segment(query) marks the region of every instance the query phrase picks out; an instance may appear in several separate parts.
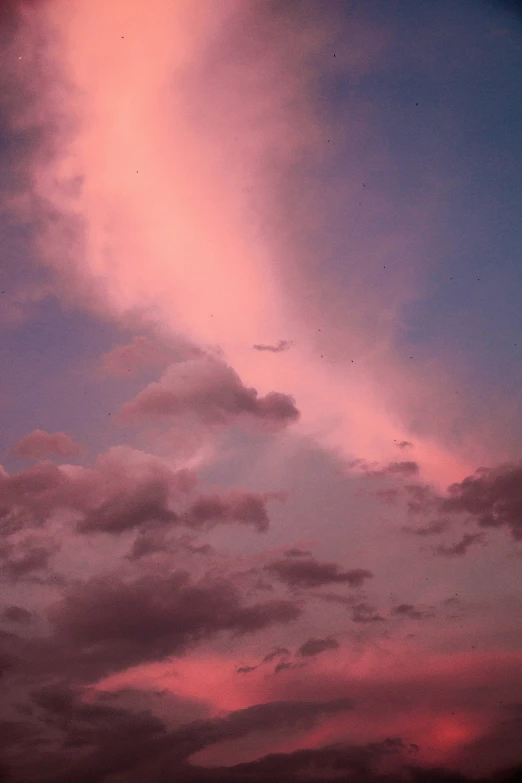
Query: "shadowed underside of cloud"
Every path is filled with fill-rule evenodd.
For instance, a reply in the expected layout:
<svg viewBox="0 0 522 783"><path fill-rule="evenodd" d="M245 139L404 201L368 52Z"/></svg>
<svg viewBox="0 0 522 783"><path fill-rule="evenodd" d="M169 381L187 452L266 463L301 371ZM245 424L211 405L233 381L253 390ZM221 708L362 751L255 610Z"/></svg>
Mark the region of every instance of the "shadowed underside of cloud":
<svg viewBox="0 0 522 783"><path fill-rule="evenodd" d="M184 522L191 527L199 528L211 523L236 521L250 523L260 531L267 531L269 523L266 507L266 497L259 493L239 493L235 492L223 497L215 494L211 495L202 495L195 501L183 515Z"/></svg>
<svg viewBox="0 0 522 783"><path fill-rule="evenodd" d="M44 459L50 456L75 456L82 452L82 446L78 443L74 442L70 436L63 432L48 433L45 430L37 429L25 436L13 446L13 453L25 459Z"/></svg>
<svg viewBox="0 0 522 783"><path fill-rule="evenodd" d="M97 702L89 703L66 687L54 685L40 688L32 693L32 706L41 719L39 724L4 722L2 746L10 763L6 770L6 779L12 783L109 783L121 783L170 783L173 779L180 783L325 783L344 781L351 783L469 783L471 778L448 769L419 767L417 760L418 746L394 736L368 744L337 743L317 748L306 748L287 753L273 753L254 760L227 767L200 767L192 759L198 752L218 743L241 739L257 732L276 732L287 729L300 730L313 728L320 720L352 711L354 703L346 697L321 702L282 701L260 704L230 713L225 717L196 720L169 731L162 721L146 711L139 712ZM481 779L479 783L517 783L522 769L518 767Z"/></svg>
<svg viewBox="0 0 522 783"><path fill-rule="evenodd" d="M28 535L13 541L7 540L0 544L0 569L4 577L12 583L28 577L40 576L47 571L51 558L59 549L59 543L49 536Z"/></svg>
<svg viewBox="0 0 522 783"><path fill-rule="evenodd" d="M353 701L345 697L322 702L294 701L280 701L254 705L220 718L198 720L169 731L160 719L145 711L137 712L97 702L91 703L82 700L80 692L74 692L65 686L53 685L39 688L32 692L32 703L41 718L39 725L11 723L5 726L3 746L16 761L12 766L12 783L30 780L40 783L106 783L116 774L119 781L147 780L153 783L170 780L192 780L219 779L226 770L205 769L188 763L190 756L214 744L244 737L256 732L276 732L282 729L310 729L323 718L353 710ZM238 779L231 768L232 779ZM18 756L14 751L18 748L22 752Z"/></svg>
<svg viewBox="0 0 522 783"><path fill-rule="evenodd" d="M44 550L50 552L48 536L40 534L41 542L34 534L34 530L44 530L58 511L69 514L71 530L85 535L103 533L115 536L136 530L140 535L150 534L156 545L165 534L179 528L208 529L218 524L231 523L251 524L259 531L266 531L269 523L267 505L270 500L279 497L276 493L259 493L235 490L222 494L196 494L197 477L191 470L173 468L162 460L142 452L120 447L111 450L97 460L94 468L57 466L49 462L39 463L17 474L0 473L0 531L4 536L0 549L0 556L13 572L21 574L31 570L31 563L42 567ZM41 556L38 561L37 550Z"/></svg>
<svg viewBox="0 0 522 783"><path fill-rule="evenodd" d="M352 618L353 622L365 624L364 623L380 622L384 620L376 611L375 607L363 602L355 605L352 610Z"/></svg>
<svg viewBox="0 0 522 783"><path fill-rule="evenodd" d="M14 623L25 624L30 623L34 616L27 610L22 607L15 605L9 605L4 609L0 615L0 617Z"/></svg>
<svg viewBox="0 0 522 783"><path fill-rule="evenodd" d="M412 604L403 603L403 604L398 605L391 610L391 614L397 616L415 620L420 620L435 616L433 612L429 610L422 610L417 608Z"/></svg>
<svg viewBox="0 0 522 783"><path fill-rule="evenodd" d="M353 587L361 585L367 579L374 575L366 569L353 569L345 571L336 563L320 562L310 557L295 559L283 559L267 564L264 568L283 582L292 587L314 588L333 583L344 583Z"/></svg>
<svg viewBox="0 0 522 783"><path fill-rule="evenodd" d="M49 643L62 659L68 653L75 659L70 664L74 671L99 677L144 662L182 654L191 646L222 631L227 631L241 634L252 633L278 623L286 624L296 619L301 611L293 602L281 600L245 605L237 588L229 581L192 583L186 571L164 576L143 576L132 582L126 582L116 577L94 578L70 590L61 601L51 608L49 614L54 634Z"/></svg>
<svg viewBox="0 0 522 783"><path fill-rule="evenodd" d="M299 414L292 396L277 392L271 392L261 398L255 389L245 387L236 372L223 362L208 356L170 366L159 382L151 383L132 401L122 406L120 417L122 421L137 421L145 418L162 419L189 414L194 415L207 424L229 424L244 417L269 427L278 429L297 421Z"/></svg>
<svg viewBox="0 0 522 783"><path fill-rule="evenodd" d="M495 468L480 468L471 476L466 477L463 481L452 485L448 489L448 497L443 499L441 504L443 511L450 512L466 513L474 517L481 527L506 527L515 540L522 540L522 463L500 465Z"/></svg>
<svg viewBox="0 0 522 783"><path fill-rule="evenodd" d="M334 637L328 637L323 639L319 638L311 638L301 645L297 652L297 654L303 657L310 657L315 656L324 651L339 648L339 643Z"/></svg>

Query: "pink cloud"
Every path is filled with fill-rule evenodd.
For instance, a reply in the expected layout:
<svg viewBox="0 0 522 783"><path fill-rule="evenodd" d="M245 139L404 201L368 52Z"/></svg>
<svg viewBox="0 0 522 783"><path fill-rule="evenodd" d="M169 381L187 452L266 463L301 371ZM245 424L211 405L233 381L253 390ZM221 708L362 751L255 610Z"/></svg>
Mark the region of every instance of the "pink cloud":
<svg viewBox="0 0 522 783"><path fill-rule="evenodd" d="M338 286L325 274L319 284L307 248L297 243L290 248L270 227L285 206L278 194L281 171L290 173L307 155L319 160L330 131L313 112L313 63L325 60L332 71L358 76L374 66L387 34L355 16L352 42L334 62L330 50L336 21L288 17L294 32L284 35L285 25L271 14L233 2L196 11L191 3L156 0L144 15L140 6L72 1L65 16L57 3L47 4L40 18L55 30L47 55L64 70L73 89L60 92L60 111L75 119L75 131L60 148L60 155L34 165L35 190L65 220L80 219L86 243L64 246L56 220L41 231L40 250L76 298L121 320L143 318L171 336L179 334L197 345L219 344L227 361L266 404L265 418L282 416L283 399L268 397L273 389L295 390L301 413L300 430L333 450L392 459L392 441L405 442L409 433L404 398L440 388L436 373L414 373L393 356L389 336L394 320L412 291L414 261L404 276L381 290L363 267L353 269L348 303L338 306ZM472 466L453 449L429 435L416 439L418 463L426 477L441 484L459 478ZM272 363L251 345L278 346L283 333L295 346ZM375 242L369 254L377 257L402 250L406 240L394 236L387 242ZM167 405L166 397L151 389L139 402L152 411ZM43 92L46 110L58 118L52 92ZM370 131L365 122L351 130L353 141ZM254 50L247 42L252 38L271 42ZM368 313L384 313L374 326L368 323ZM72 197L68 182L79 179L81 186ZM257 193L258 212L253 214L251 193ZM310 204L312 214L320 214L321 204ZM227 37L232 30L238 39L233 47ZM121 144L120 128L125 128L125 146ZM299 268L292 259L307 257ZM364 362L347 357L365 354ZM349 323L338 316L350 311ZM63 130L58 120L57 140Z"/></svg>
<svg viewBox="0 0 522 783"><path fill-rule="evenodd" d="M50 456L59 456L63 457L72 456L76 456L81 453L82 449L81 444L77 443L67 434L63 432L48 433L45 430L37 429L25 436L13 446L13 453L25 459L34 460L44 459Z"/></svg>
<svg viewBox="0 0 522 783"><path fill-rule="evenodd" d="M292 396L272 391L260 398L255 389L245 387L236 372L223 362L207 356L169 366L159 382L150 384L133 400L122 407L119 418L123 421L134 421L149 417L163 419L192 413L208 424L223 424L246 418L270 427L279 428L296 421L300 416Z"/></svg>
<svg viewBox="0 0 522 783"><path fill-rule="evenodd" d="M143 336L135 336L129 344L117 346L102 356L101 368L104 372L118 377L124 377L134 374L141 369L148 367L164 367L173 361L176 357L180 360L198 354L198 349L185 345L180 345L177 350L169 350L154 340Z"/></svg>

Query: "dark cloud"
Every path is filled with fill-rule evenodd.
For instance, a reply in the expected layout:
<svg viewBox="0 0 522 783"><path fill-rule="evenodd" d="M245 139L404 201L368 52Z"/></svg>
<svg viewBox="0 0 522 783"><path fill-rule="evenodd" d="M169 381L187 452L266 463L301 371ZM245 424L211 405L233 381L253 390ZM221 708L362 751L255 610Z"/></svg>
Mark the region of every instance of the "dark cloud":
<svg viewBox="0 0 522 783"><path fill-rule="evenodd" d="M399 490L392 488L376 490L374 494L380 502L387 504L391 504L395 503L399 495Z"/></svg>
<svg viewBox="0 0 522 783"><path fill-rule="evenodd" d="M328 637L323 639L319 638L311 638L301 645L297 652L297 654L303 657L310 657L315 656L324 651L332 649L338 649L340 645L336 639L332 637Z"/></svg>
<svg viewBox="0 0 522 783"><path fill-rule="evenodd" d="M480 468L471 476L466 477L463 481L452 485L448 489L448 496L441 501L443 511L470 514L481 527L506 527L515 540L522 540L522 463L503 464L496 468Z"/></svg>
<svg viewBox="0 0 522 783"><path fill-rule="evenodd" d="M419 470L419 467L417 463L413 461L404 461L400 462L394 462L390 463L384 468L383 472L391 475L412 476L418 474Z"/></svg>
<svg viewBox="0 0 522 783"><path fill-rule="evenodd" d="M280 599L245 606L236 587L229 581L191 583L187 572L178 572L165 576L144 576L130 583L114 577L94 578L71 589L49 612L53 635L49 644L75 659L70 665L83 676L100 676L139 663L182 654L191 646L222 631L244 634L252 633L275 624L291 622L299 616L300 610L295 604Z"/></svg>
<svg viewBox="0 0 522 783"><path fill-rule="evenodd" d="M242 666L244 667L239 667L236 669L236 673L240 674L244 674L249 673L257 669L257 666Z"/></svg>
<svg viewBox="0 0 522 783"><path fill-rule="evenodd" d="M265 663L270 662L276 658L276 657L288 655L291 653L287 648L282 647L278 647L269 653L265 655L262 662Z"/></svg>
<svg viewBox="0 0 522 783"><path fill-rule="evenodd" d="M413 443L409 441L405 440L399 442L395 441L397 447L403 450L411 448L413 448Z"/></svg>
<svg viewBox="0 0 522 783"><path fill-rule="evenodd" d="M434 616L434 612L427 610L422 610L418 609L412 604L403 603L396 606L391 610L391 614L396 616L405 617L409 619L418 620L426 619Z"/></svg>
<svg viewBox="0 0 522 783"><path fill-rule="evenodd" d="M155 480L147 480L140 486L135 487L131 486L126 487L98 506L89 510L77 525L77 532L82 533L92 533L101 532L117 534L139 527L147 523L174 524L179 520L178 514L169 508L172 483L167 475Z"/></svg>
<svg viewBox="0 0 522 783"><path fill-rule="evenodd" d="M282 352L287 350L291 347L292 343L291 341L283 340L279 340L276 345L261 344L257 344L253 345L253 348L258 351L266 351L276 353Z"/></svg>
<svg viewBox="0 0 522 783"><path fill-rule="evenodd" d="M287 728L310 729L325 717L353 710L353 702L345 697L323 702L283 701L255 705L220 718L197 720L169 731L161 720L146 711L137 712L98 702L87 703L65 686L48 686L32 692L33 703L44 719L40 724L40 745L31 741L35 729L27 724L10 723L2 727L5 747L25 750L20 754L10 753L17 762L11 769L13 783L30 780L39 783L106 783L113 778L127 782L145 780L155 783L168 780L189 781L219 780L222 772L239 782L245 765L228 770L206 769L188 763L189 757L211 745L244 737L255 732L276 732ZM53 741L49 749L45 747L52 735Z"/></svg>
<svg viewBox="0 0 522 783"><path fill-rule="evenodd" d="M0 545L0 571L5 578L10 581L17 581L47 570L52 556L61 548L57 540L48 537L30 535L15 543L7 542Z"/></svg>
<svg viewBox="0 0 522 783"><path fill-rule="evenodd" d="M364 459L358 458L347 464L349 468L358 468L364 473L370 477L398 476L409 477L416 475L419 471L419 467L417 463L413 461L394 461L383 467L378 467L379 463L375 462L370 463Z"/></svg>
<svg viewBox="0 0 522 783"><path fill-rule="evenodd" d="M131 402L124 404L119 415L123 421L139 420L146 417L159 418L174 417L185 414L192 414L208 424L227 424L245 417L250 420L272 428L284 427L299 419L299 414L292 396L277 392L271 392L261 398L255 389L245 387L236 372L226 364L216 359L207 356L170 366L159 382L150 384Z"/></svg>
<svg viewBox="0 0 522 783"><path fill-rule="evenodd" d="M45 430L37 429L25 436L13 446L12 452L25 459L33 460L39 460L51 456L76 456L81 453L82 449L81 444L77 443L67 434L63 432L48 433Z"/></svg>
<svg viewBox="0 0 522 783"><path fill-rule="evenodd" d="M251 524L260 531L268 530L269 521L266 506L266 496L259 493L234 492L222 497L216 494L200 496L183 515L184 522L192 527L202 527L209 523L240 522Z"/></svg>
<svg viewBox="0 0 522 783"><path fill-rule="evenodd" d="M403 526L402 531L403 532L422 537L438 535L447 530L451 526L449 520L434 520L426 525L414 527L408 526Z"/></svg>
<svg viewBox="0 0 522 783"><path fill-rule="evenodd" d="M22 624L27 624L31 622L33 618L33 614L24 608L16 605L10 605L4 609L0 616L10 622Z"/></svg>
<svg viewBox="0 0 522 783"><path fill-rule="evenodd" d="M344 605L346 607L352 607L358 600L355 596L351 595L342 595L334 593L329 592L325 593L321 592L322 593L312 593L313 597L324 601L328 603L332 603Z"/></svg>
<svg viewBox="0 0 522 783"><path fill-rule="evenodd" d="M311 555L311 552L308 550L302 550L298 548L292 548L287 550L283 553L285 557L305 557Z"/></svg>
<svg viewBox="0 0 522 783"><path fill-rule="evenodd" d="M274 498L280 499L280 493L259 493L234 490L222 495L193 495L198 479L192 471L186 469L174 470L156 457L121 447L111 450L100 458L93 469L79 468L72 472L48 462L42 462L18 474L0 473L0 531L6 536L11 536L27 528L43 527L59 509L69 511L76 520L76 531L82 534L106 533L116 535L133 530L144 532L179 526L198 528L209 528L217 524L235 522L251 524L262 532L268 528L267 502ZM141 541L136 548L147 547L146 541Z"/></svg>
<svg viewBox="0 0 522 783"><path fill-rule="evenodd" d="M433 511L440 511L440 496L435 493L432 487L428 485L412 484L407 484L404 488L408 498L407 502L407 506L409 513L414 515L421 514L427 514Z"/></svg>
<svg viewBox="0 0 522 783"><path fill-rule="evenodd" d="M463 556L473 544L480 542L484 542L485 538L483 533L479 533L471 534L467 533L462 536L461 540L452 546L440 545L435 548L436 554L443 556Z"/></svg>
<svg viewBox="0 0 522 783"><path fill-rule="evenodd" d="M367 623L383 621L383 618L379 615L374 607L364 602L354 605L352 612L352 621L358 623Z"/></svg>
<svg viewBox="0 0 522 783"><path fill-rule="evenodd" d="M328 563L320 562L311 557L304 559L284 559L267 564L264 568L281 581L292 587L314 588L333 583L346 583L353 587L362 585L364 580L373 576L371 572L365 569L352 569L344 572L337 563Z"/></svg>

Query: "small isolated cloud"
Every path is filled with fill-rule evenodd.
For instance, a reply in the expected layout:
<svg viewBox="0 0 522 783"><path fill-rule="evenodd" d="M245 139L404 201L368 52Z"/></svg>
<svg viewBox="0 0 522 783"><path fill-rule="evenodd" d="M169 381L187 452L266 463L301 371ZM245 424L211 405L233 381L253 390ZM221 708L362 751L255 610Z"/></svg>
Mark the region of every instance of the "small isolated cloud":
<svg viewBox="0 0 522 783"><path fill-rule="evenodd" d="M268 564L264 568L277 578L291 587L316 588L327 584L338 583L345 583L353 587L359 586L366 580L374 575L366 569L353 569L345 571L336 563L329 563L319 562L312 557L295 559L282 559Z"/></svg>
<svg viewBox="0 0 522 783"><path fill-rule="evenodd" d="M273 429L280 429L298 420L299 414L293 396L277 392L271 392L260 398L255 388L245 387L236 372L222 361L206 356L170 366L159 381L148 385L134 400L121 406L120 417L121 421L138 421L145 418L163 419L192 414L208 425L228 424L245 418Z"/></svg>
<svg viewBox="0 0 522 783"><path fill-rule="evenodd" d="M405 440L399 442L395 441L397 447L403 450L407 450L408 449L413 448L414 444L412 442Z"/></svg>
<svg viewBox="0 0 522 783"><path fill-rule="evenodd" d="M311 638L301 645L301 646L296 653L302 657L310 657L315 656L326 650L337 649L340 647L339 643L334 637L328 637L323 639L319 638Z"/></svg>
<svg viewBox="0 0 522 783"><path fill-rule="evenodd" d="M13 446L12 451L18 456L24 459L33 460L44 459L53 456L67 457L70 456L77 456L82 450L81 444L77 443L67 434L63 432L48 433L45 430L37 429L25 436Z"/></svg>
<svg viewBox="0 0 522 783"><path fill-rule="evenodd" d="M368 623L380 621L384 619L379 615L374 607L366 603L361 603L354 606L352 610L352 621L358 623Z"/></svg>
<svg viewBox="0 0 522 783"><path fill-rule="evenodd" d="M435 548L435 553L442 556L461 556L465 554L471 546L477 543L486 541L483 533L477 533L473 534L465 533L459 542L452 546L440 545Z"/></svg>
<svg viewBox="0 0 522 783"><path fill-rule="evenodd" d="M281 671L291 669L299 668L303 664L297 664L286 661L280 661L274 668L273 674L277 674Z"/></svg>
<svg viewBox="0 0 522 783"><path fill-rule="evenodd" d="M395 616L404 617L415 620L423 620L434 616L433 612L426 610L422 610L417 608L412 604L403 603L395 607L391 610L391 614Z"/></svg>
<svg viewBox="0 0 522 783"><path fill-rule="evenodd" d="M285 557L305 557L311 555L311 552L308 550L302 550L298 548L291 548L284 552Z"/></svg>
<svg viewBox="0 0 522 783"><path fill-rule="evenodd" d="M292 343L291 341L283 340L279 340L276 345L262 344L257 344L253 345L253 348L258 351L266 351L276 353L283 352L287 350L291 347Z"/></svg>
<svg viewBox="0 0 522 783"><path fill-rule="evenodd" d="M249 673L257 669L257 666L242 666L244 667L240 667L236 668L236 673L239 674L244 674Z"/></svg>

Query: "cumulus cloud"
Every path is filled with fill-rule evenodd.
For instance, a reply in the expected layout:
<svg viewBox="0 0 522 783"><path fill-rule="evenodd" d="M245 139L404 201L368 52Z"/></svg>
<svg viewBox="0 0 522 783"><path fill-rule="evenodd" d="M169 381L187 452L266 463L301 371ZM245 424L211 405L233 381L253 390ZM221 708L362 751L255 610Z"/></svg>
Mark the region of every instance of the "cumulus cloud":
<svg viewBox="0 0 522 783"><path fill-rule="evenodd" d="M383 472L392 475L399 475L408 477L415 475L419 472L419 467L417 463L413 461L404 461L400 462L395 462L389 463Z"/></svg>
<svg viewBox="0 0 522 783"><path fill-rule="evenodd" d="M99 676L140 663L183 653L191 646L222 631L244 634L252 633L276 624L291 622L299 616L300 610L293 602L277 600L247 605L243 604L239 591L230 581L191 583L188 573L179 571L169 575L144 576L132 581L124 581L114 576L94 578L70 589L59 602L50 609L50 618L54 633L53 642L59 649L73 651L76 669L96 672Z"/></svg>
<svg viewBox="0 0 522 783"><path fill-rule="evenodd" d="M205 356L170 366L159 382L149 384L134 400L123 405L119 417L124 421L137 421L144 418L165 419L191 413L207 424L227 424L245 419L273 428L282 428L298 420L299 414L292 396L278 392L271 392L261 398L255 389L245 387L236 372L224 362L209 356Z"/></svg>
<svg viewBox="0 0 522 783"><path fill-rule="evenodd" d="M266 496L259 493L237 492L232 492L224 496L214 495L202 495L184 512L183 517L184 523L196 528L205 526L209 523L240 522L251 524L260 531L268 530L269 521L266 506Z"/></svg>
<svg viewBox="0 0 522 783"><path fill-rule="evenodd" d="M339 648L339 643L334 637L328 637L326 638L310 638L299 647L297 654L303 657L310 657L315 656L324 651Z"/></svg>
<svg viewBox="0 0 522 783"><path fill-rule="evenodd" d="M6 541L0 544L0 571L7 580L15 582L19 580L35 576L47 571L51 559L60 547L59 542L49 536L29 535L15 541Z"/></svg>
<svg viewBox="0 0 522 783"><path fill-rule="evenodd" d="M522 540L522 463L511 463L492 468L480 468L471 476L466 477L462 482L452 484L448 489L448 497L442 501L442 510L449 512L465 513L473 516L481 527L506 527L515 540Z"/></svg>
<svg viewBox="0 0 522 783"><path fill-rule="evenodd" d="M168 730L164 722L147 711L137 711L98 702L88 703L81 699L82 694L71 691L67 686L51 685L32 691L32 705L45 717L36 735L42 742L30 742L35 736L23 723L4 733L5 741L10 750L25 748L25 759L12 752L9 757L17 759L15 774L25 770L26 778L48 783L79 783L83 781L104 781L113 776L123 776L132 783L141 778L157 783L166 776L181 781L214 781L243 779L243 773L255 780L255 762L228 770L203 768L189 762L191 756L209 746L261 732L275 732L287 729L310 729L323 719L351 711L354 702L343 697L327 701L274 701L231 712L223 717L201 719ZM53 731L55 740L50 749L41 750ZM57 735L61 741L58 750L56 740ZM268 780L263 772L262 780Z"/></svg>
<svg viewBox="0 0 522 783"><path fill-rule="evenodd" d="M366 580L374 575L366 569L353 569L345 571L338 564L329 562L320 562L311 557L306 558L292 559L288 558L275 561L266 565L265 569L281 581L292 587L314 588L333 583L344 583L354 587L360 586Z"/></svg>
<svg viewBox="0 0 522 783"><path fill-rule="evenodd" d="M118 535L132 530L143 532L178 526L207 529L217 524L235 522L251 524L260 531L266 531L269 523L267 504L269 500L279 498L278 493L256 493L236 489L222 494L196 494L197 478L194 472L185 468L175 469L161 459L129 448L115 448L98 458L94 468L75 468L73 472L65 466L56 466L51 463L39 463L27 470L13 475L0 473L0 530L8 537L28 528L41 527L59 510L68 510L76 520L76 531L82 534L104 533Z"/></svg>
<svg viewBox="0 0 522 783"><path fill-rule="evenodd" d="M194 346L179 341L175 348L168 349L156 341L144 336L135 336L130 343L118 346L102 355L101 368L104 373L118 377L125 377L135 374L146 367L161 368L165 367L174 361L181 361L201 355L201 350Z"/></svg>
<svg viewBox="0 0 522 783"><path fill-rule="evenodd" d="M12 451L18 456L30 460L37 460L44 459L51 456L59 456L63 457L76 456L81 453L82 449L81 444L77 443L67 434L63 432L48 433L45 430L37 429L25 436L13 446Z"/></svg>

